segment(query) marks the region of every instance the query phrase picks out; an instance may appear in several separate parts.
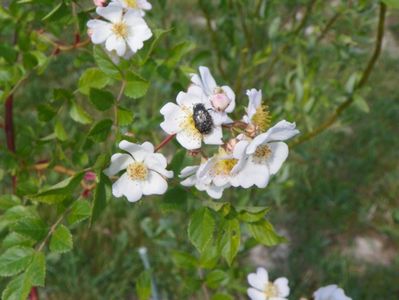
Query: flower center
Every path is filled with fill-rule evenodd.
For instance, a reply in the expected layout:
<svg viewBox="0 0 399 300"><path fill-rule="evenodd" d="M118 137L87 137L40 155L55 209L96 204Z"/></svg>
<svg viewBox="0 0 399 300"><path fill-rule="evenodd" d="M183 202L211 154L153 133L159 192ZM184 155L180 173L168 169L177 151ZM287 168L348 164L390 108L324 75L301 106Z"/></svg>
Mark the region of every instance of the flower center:
<svg viewBox="0 0 399 300"><path fill-rule="evenodd" d="M258 146L254 154L253 155L253 161L256 163L260 164L265 163L267 159L271 157L272 152L269 146L265 144L266 145L262 145Z"/></svg>
<svg viewBox="0 0 399 300"><path fill-rule="evenodd" d="M135 162L130 164L129 164L127 168L127 173L130 179L133 180L139 180L143 181L144 180L148 177L148 169L144 163L140 162Z"/></svg>
<svg viewBox="0 0 399 300"><path fill-rule="evenodd" d="M190 137L191 136L194 138L201 138L201 134L195 125L195 121L193 117L193 113L194 114L192 110L186 107L182 107L182 109L185 114L184 118L181 121L179 125L180 127L181 128L190 133Z"/></svg>
<svg viewBox="0 0 399 300"><path fill-rule="evenodd" d="M276 297L278 296L278 292L277 288L273 283L269 282L265 285L264 293L268 300L269 297Z"/></svg>
<svg viewBox="0 0 399 300"><path fill-rule="evenodd" d="M114 23L112 26L112 32L117 36L121 38L126 38L128 34L128 29L127 25L123 22L117 22L119 23Z"/></svg>
<svg viewBox="0 0 399 300"><path fill-rule="evenodd" d="M237 164L238 160L236 159L222 159L217 161L213 168L215 175L230 175L231 172L235 165Z"/></svg>
<svg viewBox="0 0 399 300"><path fill-rule="evenodd" d="M260 105L257 109L255 113L252 118L252 123L254 124L258 127L261 132L263 132L270 127L271 122L271 118L270 114L268 110L268 106L264 105Z"/></svg>
<svg viewBox="0 0 399 300"><path fill-rule="evenodd" d="M130 8L138 8L137 0L125 0L126 5Z"/></svg>

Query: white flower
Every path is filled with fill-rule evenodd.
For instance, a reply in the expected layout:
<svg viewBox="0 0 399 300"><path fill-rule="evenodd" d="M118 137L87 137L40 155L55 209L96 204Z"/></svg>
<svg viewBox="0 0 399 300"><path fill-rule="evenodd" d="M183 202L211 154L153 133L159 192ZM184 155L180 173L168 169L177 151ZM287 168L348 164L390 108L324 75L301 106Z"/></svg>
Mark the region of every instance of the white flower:
<svg viewBox="0 0 399 300"><path fill-rule="evenodd" d="M201 166L189 166L184 168L179 176L180 178L184 179L181 184L188 187L194 186L200 191L204 191L211 197L215 199L219 199L222 197L224 189L230 187L229 183L223 186L217 186L211 181L201 180L198 175L200 169L202 169Z"/></svg>
<svg viewBox="0 0 399 300"><path fill-rule="evenodd" d="M244 123L255 125L260 132L262 132L267 129L270 125L271 119L266 105L262 105L262 91L260 90L252 89L247 91L247 95L249 99L248 108L247 106L246 113L247 113L243 118Z"/></svg>
<svg viewBox="0 0 399 300"><path fill-rule="evenodd" d="M231 113L235 108L235 94L232 89L228 86L218 86L212 75L207 67L200 66L199 69L199 74L191 74L191 80L194 85L200 87L203 92L207 98L213 109L214 121L217 124L229 123L233 121L227 116L227 113Z"/></svg>
<svg viewBox="0 0 399 300"><path fill-rule="evenodd" d="M169 178L173 177L173 172L166 170L167 160L162 154L154 153L154 148L152 144L148 142L143 143L142 145L131 143L127 141L120 141L119 148L129 153L120 153L114 154L111 158L111 163L108 169L103 172L109 176L113 176L123 170L127 171L112 185L112 192L115 197L120 197L125 196L129 202L136 202L144 195L159 195L165 193L168 186L165 178Z"/></svg>
<svg viewBox="0 0 399 300"><path fill-rule="evenodd" d="M247 278L249 283L251 287L247 289L247 293L251 300L286 300L289 295L290 291L288 284L288 279L284 277L281 277L272 282L269 281L268 272L263 268L257 268L257 272L249 274Z"/></svg>
<svg viewBox="0 0 399 300"><path fill-rule="evenodd" d="M169 134L176 134L177 141L185 148L189 150L200 149L203 140L205 144L219 145L223 143L222 139L223 135L221 126L214 123L213 119L209 113L207 100L202 92L198 87L193 86L186 92L180 92L176 99L177 104L170 102L164 105L160 111L165 119L160 125L163 130Z"/></svg>
<svg viewBox="0 0 399 300"><path fill-rule="evenodd" d="M112 5L105 7L97 7L95 12L110 22L102 21L104 20L89 20L87 24L90 34L91 39L94 44L104 44L107 51L111 51L115 50L118 56L123 56L127 53L129 48L134 53L143 47L145 41L151 38L152 32L138 11L134 10L128 10L125 14L122 7Z"/></svg>
<svg viewBox="0 0 399 300"><path fill-rule="evenodd" d="M142 15L144 16L145 12L143 11L147 10L151 10L152 9L152 5L146 0L111 0L113 1L109 4L112 5L114 5L122 7L125 9L128 9L139 10Z"/></svg>
<svg viewBox="0 0 399 300"><path fill-rule="evenodd" d="M351 298L346 296L344 290L336 285L327 285L329 286L322 287L313 293L314 300L352 300Z"/></svg>
<svg viewBox="0 0 399 300"><path fill-rule="evenodd" d="M295 123L290 123L284 120L279 122L265 133L260 134L253 139L243 139L235 145L233 154L235 159L238 159L238 163L231 172L236 175L232 177L231 184L235 187L240 186L244 188L248 188L254 185L260 188L266 187L269 181L270 176L277 173L288 156L289 151L286 143L282 142L300 133L295 127Z"/></svg>

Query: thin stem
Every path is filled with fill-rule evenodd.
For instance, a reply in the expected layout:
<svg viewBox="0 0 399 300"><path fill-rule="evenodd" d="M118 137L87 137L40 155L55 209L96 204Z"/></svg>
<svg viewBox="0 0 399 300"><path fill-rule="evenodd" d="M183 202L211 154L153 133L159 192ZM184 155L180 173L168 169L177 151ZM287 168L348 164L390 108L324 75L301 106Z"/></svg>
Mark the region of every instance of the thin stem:
<svg viewBox="0 0 399 300"><path fill-rule="evenodd" d="M114 106L114 119L115 125L118 129L119 124L118 115L118 105L121 100L126 87L126 80L123 80L117 97L116 100L116 102Z"/></svg>
<svg viewBox="0 0 399 300"><path fill-rule="evenodd" d="M5 122L4 129L6 137L7 145L8 150L13 153L17 152L16 151L15 142L14 124L13 111L14 99L13 94L10 94L7 98L5 102ZM13 192L15 195L16 189L17 178L14 174L12 177L12 184Z"/></svg>
<svg viewBox="0 0 399 300"><path fill-rule="evenodd" d="M381 51L385 28L386 6L383 2L380 6L379 18L376 41L374 51L363 73L361 78L355 88L355 91L361 88L366 84L375 65L380 55ZM324 131L329 128L346 109L353 103L354 99L353 95L350 95L342 104L338 106L332 114L317 128L310 132L309 132L291 144L291 146L296 146L311 139Z"/></svg>
<svg viewBox="0 0 399 300"><path fill-rule="evenodd" d="M337 21L341 14L341 12L336 12L332 18L329 21L326 25L317 39L317 42L319 42L324 39L324 38L330 30L336 21Z"/></svg>
<svg viewBox="0 0 399 300"><path fill-rule="evenodd" d="M175 134L171 134L173 135L169 135L155 148L154 152L157 152L158 151L170 142L175 136Z"/></svg>

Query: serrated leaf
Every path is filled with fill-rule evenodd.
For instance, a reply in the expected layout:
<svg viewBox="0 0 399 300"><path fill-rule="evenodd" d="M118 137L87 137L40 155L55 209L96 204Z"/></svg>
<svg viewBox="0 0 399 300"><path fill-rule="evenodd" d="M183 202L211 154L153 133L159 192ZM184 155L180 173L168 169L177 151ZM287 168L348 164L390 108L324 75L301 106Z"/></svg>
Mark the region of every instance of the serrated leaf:
<svg viewBox="0 0 399 300"><path fill-rule="evenodd" d="M27 277L25 273L16 277L10 281L4 290L2 294L2 300L26 300L28 296L32 286L32 284L28 276Z"/></svg>
<svg viewBox="0 0 399 300"><path fill-rule="evenodd" d="M62 141L66 141L68 139L68 135L65 130L63 125L60 120L56 120L54 129L54 133L58 140Z"/></svg>
<svg viewBox="0 0 399 300"><path fill-rule="evenodd" d="M68 223L71 225L76 224L85 220L89 218L91 214L91 209L90 205L88 201L76 201L73 205L71 209L71 211L67 218Z"/></svg>
<svg viewBox="0 0 399 300"><path fill-rule="evenodd" d="M192 243L197 249L199 252L203 252L206 247L211 240L214 232L216 223L212 214L208 208L200 208L191 216L188 228L188 232L189 238Z"/></svg>
<svg viewBox="0 0 399 300"><path fill-rule="evenodd" d="M126 96L131 98L136 99L143 97L147 93L149 86L149 82L142 80L138 79L136 80L127 81L126 85L125 92L124 92Z"/></svg>
<svg viewBox="0 0 399 300"><path fill-rule="evenodd" d="M1 195L0 198L0 210L6 210L14 206L21 204L21 202L20 198L14 195L10 194L8 195Z"/></svg>
<svg viewBox="0 0 399 300"><path fill-rule="evenodd" d="M106 74L99 69L95 68L90 68L85 70L85 71L81 76L79 80L79 88L80 92L86 95L88 95L90 91L91 88L96 88L100 89L104 87L109 83L110 79Z"/></svg>
<svg viewBox="0 0 399 300"><path fill-rule="evenodd" d="M118 106L117 117L118 115L118 124L121 126L127 126L131 124L133 120L133 113L129 110Z"/></svg>
<svg viewBox="0 0 399 300"><path fill-rule="evenodd" d="M57 228L54 232L51 237L50 244L50 251L53 252L60 253L64 253L69 251L73 249L73 244L72 235L67 227L61 224Z"/></svg>
<svg viewBox="0 0 399 300"><path fill-rule="evenodd" d="M11 227L15 232L25 236L31 238L36 241L38 241L42 239L46 236L48 231L48 227L46 223L40 218L36 217L26 217L28 218L23 218L21 219Z"/></svg>
<svg viewBox="0 0 399 300"><path fill-rule="evenodd" d="M46 267L45 256L43 252L35 252L33 256L32 260L26 271L26 275L29 279L33 286L39 286L44 287L45 283Z"/></svg>
<svg viewBox="0 0 399 300"><path fill-rule="evenodd" d="M248 223L247 225L252 236L260 243L267 246L272 246L285 242L285 238L281 236L278 235L275 231L272 225L266 220L262 220L255 223Z"/></svg>
<svg viewBox="0 0 399 300"><path fill-rule="evenodd" d="M209 286L211 288L218 288L226 282L228 278L228 274L225 272L221 270L213 270L207 274L205 278L205 281L208 287Z"/></svg>
<svg viewBox="0 0 399 300"><path fill-rule="evenodd" d="M101 142L105 140L108 136L111 130L113 123L113 121L109 119L105 119L96 123L90 130L87 137L95 142Z"/></svg>
<svg viewBox="0 0 399 300"><path fill-rule="evenodd" d="M76 122L83 124L89 124L93 122L93 120L91 116L79 105L77 103L73 102L69 113L71 118Z"/></svg>
<svg viewBox="0 0 399 300"><path fill-rule="evenodd" d="M361 96L357 94L355 95L354 96L354 105L360 110L365 113L369 113L370 112L370 108L366 100Z"/></svg>
<svg viewBox="0 0 399 300"><path fill-rule="evenodd" d="M205 200L207 201L203 201L203 205L217 212L221 212L224 214L222 215L227 215L231 210L231 204L228 202L217 201L209 200Z"/></svg>
<svg viewBox="0 0 399 300"><path fill-rule="evenodd" d="M113 63L111 59L109 57L101 47L98 46L94 48L94 58L98 66L104 73L112 76L119 75L120 71L117 65Z"/></svg>
<svg viewBox="0 0 399 300"><path fill-rule="evenodd" d="M54 204L59 203L63 201L67 198L71 196L72 193L75 189L80 183L84 175L84 172L79 172L79 173L62 181L57 184L42 191L37 194L30 196L32 200L49 204Z"/></svg>
<svg viewBox="0 0 399 300"><path fill-rule="evenodd" d="M17 246L7 249L0 257L0 276L11 276L15 275L24 270L25 270L30 263L33 257L34 251L32 248Z"/></svg>
<svg viewBox="0 0 399 300"><path fill-rule="evenodd" d="M254 222L256 222L262 220L266 214L270 211L270 207L236 207L236 209L238 213L238 217L241 221L249 223Z"/></svg>
<svg viewBox="0 0 399 300"><path fill-rule="evenodd" d="M110 185L110 181L108 177L104 174L100 172L100 179L96 187L95 193L94 194L94 198L92 206L91 218L90 222L91 226L99 217L105 208L107 203L107 200L106 185Z"/></svg>
<svg viewBox="0 0 399 300"><path fill-rule="evenodd" d="M238 219L223 219L221 226L219 242L219 248L223 257L224 257L229 265L231 265L234 259L238 252L240 245L240 236L241 238L240 229L240 225Z"/></svg>
<svg viewBox="0 0 399 300"><path fill-rule="evenodd" d="M35 241L25 236L19 234L15 232L11 232L3 239L2 243L2 247L6 249L6 248L10 248L15 246L19 246L32 247L35 243Z"/></svg>
<svg viewBox="0 0 399 300"><path fill-rule="evenodd" d="M197 260L195 257L188 253L176 251L175 250L172 254L172 258L174 262L178 267L187 269L192 268L196 268L197 264Z"/></svg>
<svg viewBox="0 0 399 300"><path fill-rule="evenodd" d="M101 111L105 111L109 109L114 105L115 99L114 95L110 92L94 88L90 88L89 98L91 102L97 109Z"/></svg>

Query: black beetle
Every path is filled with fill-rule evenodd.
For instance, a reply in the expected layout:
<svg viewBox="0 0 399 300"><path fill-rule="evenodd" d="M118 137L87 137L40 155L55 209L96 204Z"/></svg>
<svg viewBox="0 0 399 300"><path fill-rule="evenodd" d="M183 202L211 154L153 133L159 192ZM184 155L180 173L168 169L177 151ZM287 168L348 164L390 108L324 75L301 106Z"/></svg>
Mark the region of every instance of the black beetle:
<svg viewBox="0 0 399 300"><path fill-rule="evenodd" d="M200 104L195 104L193 108L193 118L195 126L196 129L202 134L208 134L212 131L213 125L213 120L210 114L203 104L199 103Z"/></svg>

